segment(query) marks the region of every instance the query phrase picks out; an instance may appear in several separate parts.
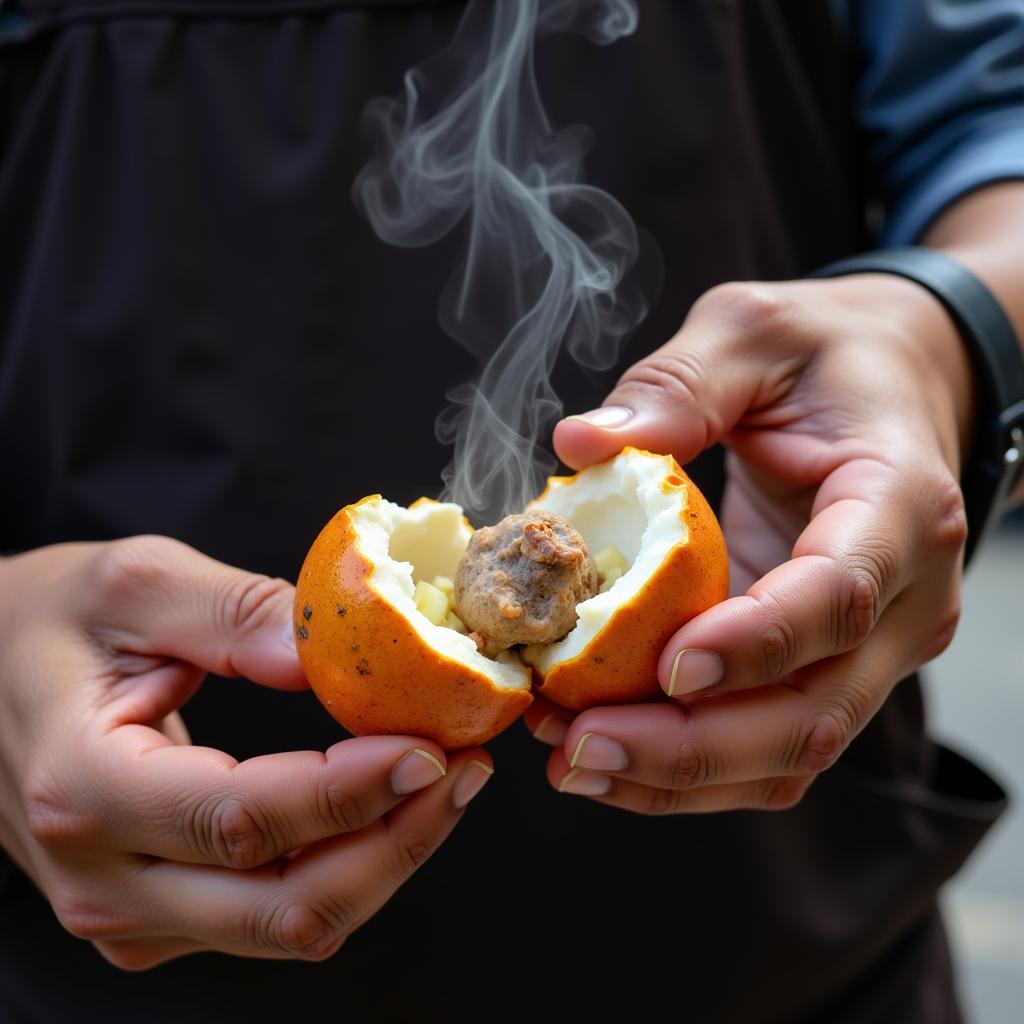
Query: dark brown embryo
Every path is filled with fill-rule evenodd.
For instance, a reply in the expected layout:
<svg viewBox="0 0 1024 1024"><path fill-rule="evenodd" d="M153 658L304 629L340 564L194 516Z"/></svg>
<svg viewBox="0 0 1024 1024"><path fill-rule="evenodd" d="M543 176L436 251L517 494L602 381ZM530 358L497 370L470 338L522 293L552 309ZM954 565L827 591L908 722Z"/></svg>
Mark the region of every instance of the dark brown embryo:
<svg viewBox="0 0 1024 1024"><path fill-rule="evenodd" d="M549 643L564 637L577 623L576 605L598 593L598 573L582 537L567 519L549 512L538 510L508 516L495 526L476 530L458 567L455 580L454 603L457 614L468 627L480 650L489 657L516 644Z"/></svg>

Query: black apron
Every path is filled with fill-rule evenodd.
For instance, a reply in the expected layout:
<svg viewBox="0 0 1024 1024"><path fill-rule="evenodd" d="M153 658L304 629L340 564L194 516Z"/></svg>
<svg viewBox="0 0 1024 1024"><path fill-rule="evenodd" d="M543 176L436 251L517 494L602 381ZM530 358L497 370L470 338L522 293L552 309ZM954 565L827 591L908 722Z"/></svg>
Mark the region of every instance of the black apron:
<svg viewBox="0 0 1024 1024"><path fill-rule="evenodd" d="M433 424L446 390L474 372L470 359L437 327L436 300L455 261L455 238L423 251L386 247L355 212L348 191L368 152L357 127L367 98L397 93L404 71L448 42L462 3L31 1L29 23L7 28L0 64L0 549L15 552L62 540L163 532L243 568L293 578L316 531L339 506L377 490L399 501L436 492L448 453L434 441ZM517 725L491 745L499 771L448 843L331 961L316 965L199 954L138 975L121 973L63 930L23 874L0 860L0 1021L205 1021L354 1020L826 1022L945 1023L959 1020L936 895L999 813L1003 794L982 772L925 738L919 685L905 681L851 748L791 812L645 818L552 793L542 772L547 752ZM724 279L786 279L864 246L865 187L847 100L854 60L827 16L828 5L746 0L643 0L638 33L607 48L564 35L540 43L540 88L555 124L588 123L596 133L587 178L612 192L660 245L666 271L662 299L610 373L584 372L562 361L555 382L570 411L596 406L620 370L671 336L698 294ZM210 679L184 714L195 740L243 756L330 745L340 733L311 696L273 693L237 680ZM720 491L719 463L704 457L696 475L712 496Z"/></svg>

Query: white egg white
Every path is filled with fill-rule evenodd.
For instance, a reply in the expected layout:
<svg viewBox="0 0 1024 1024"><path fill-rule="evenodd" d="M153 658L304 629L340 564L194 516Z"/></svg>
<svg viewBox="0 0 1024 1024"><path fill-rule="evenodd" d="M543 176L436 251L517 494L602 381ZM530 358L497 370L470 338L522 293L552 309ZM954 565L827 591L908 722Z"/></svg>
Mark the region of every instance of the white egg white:
<svg viewBox="0 0 1024 1024"><path fill-rule="evenodd" d="M608 590L576 605L579 618L575 628L558 642L504 651L494 659L481 655L471 637L432 622L416 608L413 597L415 583L441 576L453 578L472 533L459 505L422 500L408 509L379 497L361 503L350 511L358 547L374 567L367 581L373 590L407 619L425 643L441 655L488 676L499 688L529 689L531 664L545 675L557 664L576 658L608 623L618 609L636 596L674 548L688 539L683 515L687 499L685 487L664 489L663 482L673 469L670 458L630 450L605 463L587 469L573 477L553 478L544 494L529 506L562 515L576 527L591 553L612 545L626 558L629 568Z"/></svg>

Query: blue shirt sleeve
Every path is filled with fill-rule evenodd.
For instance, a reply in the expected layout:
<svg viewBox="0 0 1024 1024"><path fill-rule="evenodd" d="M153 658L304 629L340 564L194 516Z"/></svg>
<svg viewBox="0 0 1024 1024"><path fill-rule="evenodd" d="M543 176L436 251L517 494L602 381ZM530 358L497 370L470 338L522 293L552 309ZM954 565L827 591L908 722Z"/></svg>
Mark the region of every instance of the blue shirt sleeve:
<svg viewBox="0 0 1024 1024"><path fill-rule="evenodd" d="M865 134L869 170L887 211L881 241L887 245L913 244L942 210L970 191L1001 180L1024 178L1024 0L835 0L863 62L854 93L855 114Z"/></svg>

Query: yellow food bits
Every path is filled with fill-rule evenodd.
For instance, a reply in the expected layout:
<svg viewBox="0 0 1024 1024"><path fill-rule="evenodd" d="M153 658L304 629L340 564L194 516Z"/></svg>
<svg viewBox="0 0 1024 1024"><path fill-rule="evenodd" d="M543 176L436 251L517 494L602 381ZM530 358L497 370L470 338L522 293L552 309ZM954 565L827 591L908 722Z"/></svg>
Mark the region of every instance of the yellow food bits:
<svg viewBox="0 0 1024 1024"><path fill-rule="evenodd" d="M452 629L463 634L468 634L468 629L458 616L452 610L446 616L443 624L448 628Z"/></svg>
<svg viewBox="0 0 1024 1024"><path fill-rule="evenodd" d="M599 593L603 593L610 589L613 585L629 568L627 561L618 549L610 544L594 555L594 562L601 578Z"/></svg>
<svg viewBox="0 0 1024 1024"><path fill-rule="evenodd" d="M442 625L449 612L449 600L443 592L431 583L421 580L415 586L413 598L416 607L433 625Z"/></svg>
<svg viewBox="0 0 1024 1024"><path fill-rule="evenodd" d="M417 610L427 618L432 624L442 626L466 635L469 631L453 610L454 583L449 577L437 576L432 583L421 579L415 586L413 598Z"/></svg>

